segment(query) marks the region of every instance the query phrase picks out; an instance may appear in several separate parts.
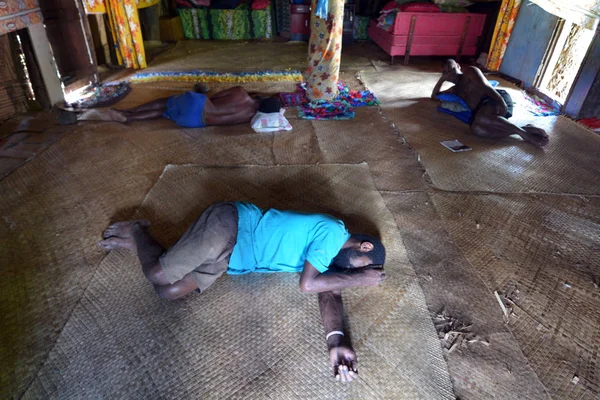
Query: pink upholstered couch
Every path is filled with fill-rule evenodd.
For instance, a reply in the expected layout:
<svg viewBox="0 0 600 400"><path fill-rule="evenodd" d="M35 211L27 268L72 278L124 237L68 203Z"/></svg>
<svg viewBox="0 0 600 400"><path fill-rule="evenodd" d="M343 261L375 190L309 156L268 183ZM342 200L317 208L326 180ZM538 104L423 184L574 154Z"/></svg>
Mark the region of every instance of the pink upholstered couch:
<svg viewBox="0 0 600 400"><path fill-rule="evenodd" d="M404 64L408 63L409 56L429 56L433 55L448 56L454 56L458 59L462 55L475 55L478 40L483 30L486 14L462 13L452 13L398 12L391 33L377 27L377 20L372 20L368 30L369 36L384 50L392 56L392 64L396 55L405 55Z"/></svg>

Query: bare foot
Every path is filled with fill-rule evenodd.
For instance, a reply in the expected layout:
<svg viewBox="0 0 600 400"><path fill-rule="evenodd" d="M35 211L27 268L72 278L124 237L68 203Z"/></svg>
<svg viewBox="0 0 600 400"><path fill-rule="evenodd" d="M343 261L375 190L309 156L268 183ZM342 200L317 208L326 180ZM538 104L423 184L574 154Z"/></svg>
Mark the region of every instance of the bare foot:
<svg viewBox="0 0 600 400"><path fill-rule="evenodd" d="M131 220L129 221L125 221L114 223L107 227L103 234L103 238L106 239L111 237L124 238L131 238L131 233L134 226L138 225L146 228L150 226L150 222L147 220Z"/></svg>
<svg viewBox="0 0 600 400"><path fill-rule="evenodd" d="M522 134L522 138L534 146L538 148L542 148L549 143L549 137L547 133L542 129L529 124L521 128L527 132Z"/></svg>
<svg viewBox="0 0 600 400"><path fill-rule="evenodd" d="M114 122L126 123L128 119L126 115L120 111L110 108L109 107L108 112Z"/></svg>
<svg viewBox="0 0 600 400"><path fill-rule="evenodd" d="M134 251L135 249L135 244L134 240L130 238L125 238L111 237L104 240L99 241L98 244L100 247L106 250L111 250L115 249L122 248L128 249Z"/></svg>
<svg viewBox="0 0 600 400"><path fill-rule="evenodd" d="M99 121L113 121L123 123L127 122L127 118L125 114L117 110L110 108L106 109L90 109L85 111L78 115L78 120Z"/></svg>

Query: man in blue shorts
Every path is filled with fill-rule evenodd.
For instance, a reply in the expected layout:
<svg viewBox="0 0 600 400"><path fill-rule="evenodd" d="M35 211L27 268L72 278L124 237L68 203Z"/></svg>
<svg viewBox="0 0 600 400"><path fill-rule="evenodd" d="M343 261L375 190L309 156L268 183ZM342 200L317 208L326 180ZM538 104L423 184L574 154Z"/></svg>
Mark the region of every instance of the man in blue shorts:
<svg viewBox="0 0 600 400"><path fill-rule="evenodd" d="M129 110L118 110L125 118L125 122L158 118L163 116L174 121L178 126L196 128L208 126L241 124L249 122L256 113L259 107L267 105L275 110L270 112L279 112L281 105L280 101L275 96L262 100L262 105L260 99L251 97L243 88L239 86L224 90L215 94L209 98L205 94L208 90L203 84L196 84L193 91L150 102Z"/></svg>
<svg viewBox="0 0 600 400"><path fill-rule="evenodd" d="M155 100L127 110L107 109L103 110L93 109L78 113L64 111L59 118L60 124L70 124L85 120L106 120L124 123L133 121L148 120L164 117L172 120L179 126L189 128L199 128L207 126L243 124L249 122L259 109L266 113L279 112L281 108L281 102L278 96L264 98L252 97L240 86L224 90L209 97L205 94L208 90L203 84L196 84L193 90L182 94Z"/></svg>
<svg viewBox="0 0 600 400"><path fill-rule="evenodd" d="M384 280L385 248L379 239L366 235L348 233L342 221L326 214L311 214L271 209L263 210L252 204L243 202L220 202L210 206L174 245L167 251L153 239L148 230L149 222L145 220L123 221L109 226L104 232L100 246L108 250L124 248L136 251L144 274L154 287L160 297L171 300L180 298L194 291L202 293L223 273L236 275L254 272L300 272L300 291L317 293L330 354L330 360L336 379L345 382L357 377L356 356L344 333L344 318L341 289L361 286L376 286Z"/></svg>
<svg viewBox="0 0 600 400"><path fill-rule="evenodd" d="M529 124L522 127L513 124L507 119L512 116L513 104L511 97L506 91L494 89L478 67L468 66L463 69L455 60L449 59L442 63L442 75L433 89L431 97L435 100L439 94L453 94L461 98L468 106L472 113L469 123L471 132L477 136L487 138L498 139L513 135L518 135L525 141L538 148L546 146L549 142L548 134L542 129ZM455 84L450 88L441 92L442 84L447 81Z"/></svg>

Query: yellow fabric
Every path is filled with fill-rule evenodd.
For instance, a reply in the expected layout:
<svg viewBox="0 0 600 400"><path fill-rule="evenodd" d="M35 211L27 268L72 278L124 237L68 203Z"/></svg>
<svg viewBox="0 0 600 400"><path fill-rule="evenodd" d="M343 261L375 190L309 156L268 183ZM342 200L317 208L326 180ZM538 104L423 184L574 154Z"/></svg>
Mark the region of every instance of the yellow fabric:
<svg viewBox="0 0 600 400"><path fill-rule="evenodd" d="M106 0L84 0L85 7L86 9L86 13L90 14L107 13L105 3ZM161 0L136 0L136 4L138 9L144 8L158 4Z"/></svg>
<svg viewBox="0 0 600 400"><path fill-rule="evenodd" d="M496 71L500 68L508 43L511 34L521 5L521 0L503 0L501 6L497 20L486 65L487 69L492 71Z"/></svg>
<svg viewBox="0 0 600 400"><path fill-rule="evenodd" d="M146 68L146 63L145 54L138 13L137 10L135 0L105 0L105 3L110 23L110 29L113 39L116 44L116 52L119 65L123 65L128 68L140 69L141 68Z"/></svg>
<svg viewBox="0 0 600 400"><path fill-rule="evenodd" d="M328 0L328 16L327 21L321 18L316 16L315 11L317 7L317 0L312 0L311 24L310 28L311 34L309 42L309 64L307 70L307 96L311 101L320 100L325 100L330 101L336 98L338 94L337 82L338 82L341 57L343 30L344 0Z"/></svg>

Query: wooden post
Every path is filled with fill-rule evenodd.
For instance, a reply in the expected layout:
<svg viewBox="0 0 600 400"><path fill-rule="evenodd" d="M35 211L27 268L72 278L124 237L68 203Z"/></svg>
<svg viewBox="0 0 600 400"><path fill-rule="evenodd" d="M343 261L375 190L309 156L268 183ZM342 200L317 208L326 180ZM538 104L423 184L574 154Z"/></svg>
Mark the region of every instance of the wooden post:
<svg viewBox="0 0 600 400"><path fill-rule="evenodd" d="M464 44L465 41L468 33L471 17L467 15L465 22L465 26L464 26L459 45L458 52L457 51L456 61L459 62L461 57Z"/></svg>
<svg viewBox="0 0 600 400"><path fill-rule="evenodd" d="M411 47L412 45L413 35L416 23L417 17L416 15L412 15L409 31L406 48L405 50L404 65L407 65L409 61Z"/></svg>

